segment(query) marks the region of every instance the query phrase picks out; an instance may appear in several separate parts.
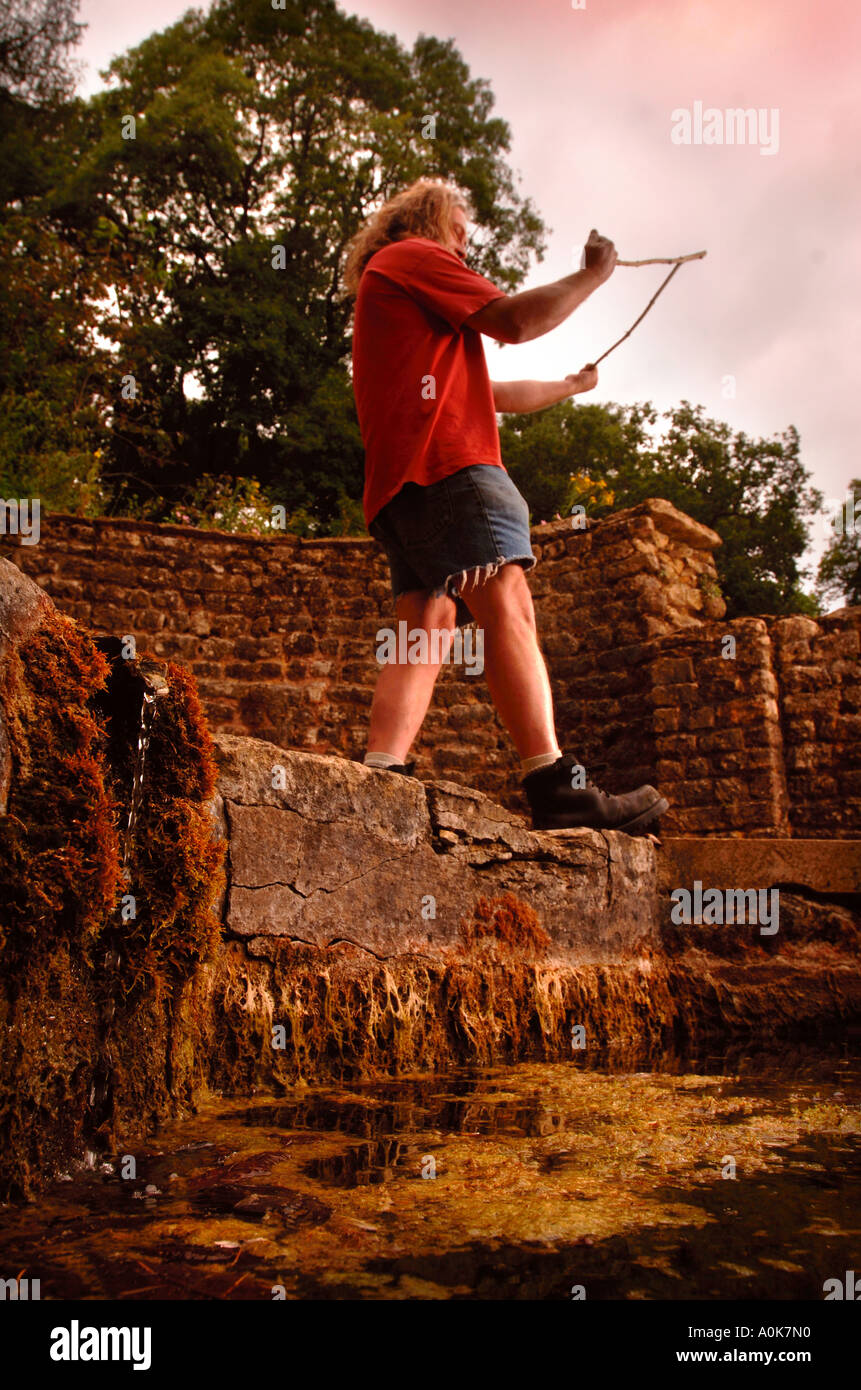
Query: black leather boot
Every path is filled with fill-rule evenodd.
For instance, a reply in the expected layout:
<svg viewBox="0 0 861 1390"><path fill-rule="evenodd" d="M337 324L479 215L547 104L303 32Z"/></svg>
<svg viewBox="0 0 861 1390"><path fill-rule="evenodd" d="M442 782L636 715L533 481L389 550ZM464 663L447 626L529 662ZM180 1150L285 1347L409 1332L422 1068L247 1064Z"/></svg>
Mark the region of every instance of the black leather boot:
<svg viewBox="0 0 861 1390"><path fill-rule="evenodd" d="M647 827L669 808L669 803L651 785L645 785L632 792L618 796L608 795L587 780L583 788L572 787L572 771L580 766L575 758L563 756L554 763L529 774L522 783L530 804L534 830L576 829L617 830L632 835L644 834Z"/></svg>

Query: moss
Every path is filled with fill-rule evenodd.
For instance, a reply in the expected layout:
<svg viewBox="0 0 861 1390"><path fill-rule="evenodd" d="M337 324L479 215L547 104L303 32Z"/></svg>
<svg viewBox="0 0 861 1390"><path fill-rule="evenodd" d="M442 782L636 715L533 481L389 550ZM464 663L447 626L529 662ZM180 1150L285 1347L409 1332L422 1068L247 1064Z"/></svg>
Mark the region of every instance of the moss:
<svg viewBox="0 0 861 1390"><path fill-rule="evenodd" d="M327 949L278 940L259 943L267 955L250 958L241 943L226 944L213 981L212 1032L206 1043L211 1086L231 1092L324 1077L341 1080L434 1069L461 1063L488 1063L572 1057L572 1025L584 1026L588 1048L634 1044L655 1047L672 1034L674 1013L666 970L645 951L639 959L620 965L571 968L546 959L550 940L533 909L509 893L493 899L481 897L461 924L459 943L440 960L406 955L383 962L349 944Z"/></svg>
<svg viewBox="0 0 861 1390"><path fill-rule="evenodd" d="M102 1125L103 1143L110 1144L118 1127L127 1132L192 1106L197 1081L194 1042L204 1024L197 992L187 987L203 963L211 957L221 929L213 904L220 888L225 846L213 841L213 826L207 803L214 791L217 773L210 736L191 673L169 662L165 673L170 691L158 699L145 764L144 793L128 858L125 892L134 902L117 908L108 935L117 959L116 977L106 992L114 1005L110 1025L112 1112ZM133 768L127 766L122 794L127 813ZM131 669L143 669L147 659L144 653Z"/></svg>
<svg viewBox="0 0 861 1390"><path fill-rule="evenodd" d="M0 877L4 891L0 947L7 972L34 949L54 946L61 937L86 956L113 905L119 882L117 805L105 786L103 732L87 708L89 699L105 680L108 664L72 620L52 612L20 652L11 651L0 697L14 759L14 772L6 816L0 817Z"/></svg>
<svg viewBox="0 0 861 1390"><path fill-rule="evenodd" d="M224 861L225 845L214 843L212 822L207 805L215 789L216 773L212 743L192 676L183 668L168 662L165 674L170 692L158 699L144 769L144 792L129 851L124 894L135 901L119 906L115 943L122 954L126 988L157 981L168 986L185 977L211 953L221 926L212 906L220 885L219 871ZM125 762L113 772L113 787L127 819L134 764L128 740L124 741ZM131 669L143 672L145 659L128 663Z"/></svg>
<svg viewBox="0 0 861 1390"><path fill-rule="evenodd" d="M703 571L698 575L697 582L697 586L707 598L724 599L721 587L715 575Z"/></svg>
<svg viewBox="0 0 861 1390"><path fill-rule="evenodd" d="M461 921L460 935L467 952L489 951L493 956L501 952L518 951L530 956L545 954L551 943L551 939L541 926L537 915L531 907L509 892L496 899L479 898L473 909L472 917Z"/></svg>
<svg viewBox="0 0 861 1390"><path fill-rule="evenodd" d="M10 651L0 697L14 762L7 815L0 817L0 880L3 884L0 954L3 964L0 1016L6 1039L0 1070L0 1193L28 1196L61 1161L110 1144L117 1127L136 1133L191 1103L200 1072L193 1045L204 1016L200 994L189 985L219 936L219 920L212 909L225 847L215 843L207 802L215 787L216 772L209 735L191 675L179 666L168 666L169 694L160 700L147 756L144 795L126 877L122 867L120 827L127 820L135 744L127 729L109 731L105 690L110 664L72 620L52 611L19 651ZM127 894L135 898L135 915L129 916ZM125 673L142 672L145 656Z"/></svg>

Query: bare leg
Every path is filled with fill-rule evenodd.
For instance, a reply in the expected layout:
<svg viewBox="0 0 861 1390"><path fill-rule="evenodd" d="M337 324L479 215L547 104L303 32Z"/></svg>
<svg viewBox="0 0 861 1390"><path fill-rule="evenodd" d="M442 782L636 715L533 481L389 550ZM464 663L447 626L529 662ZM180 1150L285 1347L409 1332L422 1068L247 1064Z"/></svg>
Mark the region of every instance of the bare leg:
<svg viewBox="0 0 861 1390"><path fill-rule="evenodd" d="M388 752L404 761L425 717L440 668L440 663L430 661L420 664L386 664L381 667L372 703L367 752ZM433 629L450 631L454 628L456 613L454 601L446 596L431 598L429 591L411 591L400 596L396 605L397 621L406 621L409 631L422 628L429 633ZM439 645L428 642L429 653L440 650Z"/></svg>
<svg viewBox="0 0 861 1390"><path fill-rule="evenodd" d="M555 751L558 746L554 723L552 696L546 666L538 644L532 597L523 568L513 563L504 566L494 577L476 586L463 587L462 594L484 634L485 675L495 706L522 759Z"/></svg>

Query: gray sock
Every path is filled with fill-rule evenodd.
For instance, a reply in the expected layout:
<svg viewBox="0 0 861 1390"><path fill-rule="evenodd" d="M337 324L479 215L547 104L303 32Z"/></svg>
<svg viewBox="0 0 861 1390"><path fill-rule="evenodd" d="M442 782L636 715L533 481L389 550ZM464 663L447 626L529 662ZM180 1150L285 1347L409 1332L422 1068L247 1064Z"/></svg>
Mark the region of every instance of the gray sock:
<svg viewBox="0 0 861 1390"><path fill-rule="evenodd" d="M521 760L521 765L524 777L539 769L554 764L561 756L561 749L556 751L542 754Z"/></svg>
<svg viewBox="0 0 861 1390"><path fill-rule="evenodd" d="M386 769L396 766L403 766L403 760L397 756L384 752L370 752L365 754L364 758L363 765L367 767L379 769Z"/></svg>

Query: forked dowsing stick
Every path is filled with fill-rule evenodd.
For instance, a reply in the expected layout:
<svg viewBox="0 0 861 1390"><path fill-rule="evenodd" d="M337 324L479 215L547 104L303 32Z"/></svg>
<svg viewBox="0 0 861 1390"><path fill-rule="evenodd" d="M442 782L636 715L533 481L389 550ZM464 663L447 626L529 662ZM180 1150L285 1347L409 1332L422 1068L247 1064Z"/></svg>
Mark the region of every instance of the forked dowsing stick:
<svg viewBox="0 0 861 1390"><path fill-rule="evenodd" d="M653 258L638 260L617 260L616 265L637 267L654 264L667 264L672 265L672 269L643 311L625 334L593 362L588 366L595 367L628 337L642 320L682 264L690 261L705 258L706 250L673 258ZM585 250L583 259L585 262Z"/></svg>

